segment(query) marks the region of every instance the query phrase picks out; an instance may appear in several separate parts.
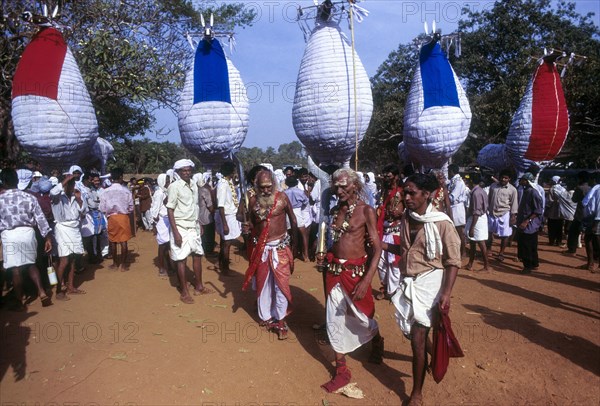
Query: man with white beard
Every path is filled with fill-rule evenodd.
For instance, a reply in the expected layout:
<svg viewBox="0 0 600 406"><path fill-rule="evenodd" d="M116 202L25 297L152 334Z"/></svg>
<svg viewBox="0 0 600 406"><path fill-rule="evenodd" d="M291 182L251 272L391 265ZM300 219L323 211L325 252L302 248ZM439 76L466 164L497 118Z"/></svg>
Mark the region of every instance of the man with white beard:
<svg viewBox="0 0 600 406"><path fill-rule="evenodd" d="M289 284L289 280L294 269L293 249L289 247L295 243L292 238L297 232L296 218L293 212L291 204L286 194L275 190L276 181L270 171L262 171L257 174L256 181L256 193L249 201L251 224L245 224L244 227L255 227L255 247L252 253L243 288L246 289L253 276L256 276L258 311L262 326L266 326L268 330L275 332L280 340L287 339L288 327L284 319L289 313L289 305L292 299ZM287 232L286 215L291 226L291 236Z"/></svg>

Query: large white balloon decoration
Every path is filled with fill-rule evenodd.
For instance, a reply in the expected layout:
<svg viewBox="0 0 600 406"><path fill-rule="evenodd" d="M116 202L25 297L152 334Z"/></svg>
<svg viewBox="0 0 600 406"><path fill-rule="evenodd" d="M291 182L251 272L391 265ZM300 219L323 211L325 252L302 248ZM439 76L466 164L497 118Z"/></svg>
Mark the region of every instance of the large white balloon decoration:
<svg viewBox="0 0 600 406"><path fill-rule="evenodd" d="M369 13L352 2L343 1L336 3L327 0L320 5L299 10L299 22L308 40L299 70L292 113L293 125L297 136L307 149L310 155L326 163L348 163L367 130L372 115L373 103L370 82L366 71L353 47L353 43L342 31L339 24L343 16L349 16L353 28L353 18L360 20ZM309 20L314 22L314 28L310 26Z"/></svg>
<svg viewBox="0 0 600 406"><path fill-rule="evenodd" d="M404 113L403 141L406 154L419 169L442 169L463 143L468 134L471 120L471 111L466 94L446 55L442 49L440 42L445 43L447 49L454 44L456 53L460 55L460 37L455 34L442 37L440 33L435 31L435 24L434 31L426 43L421 46L418 61L413 78Z"/></svg>
<svg viewBox="0 0 600 406"><path fill-rule="evenodd" d="M23 18L28 22L39 25L39 29L25 49L14 74L12 90L12 116L16 137L22 147L46 168L63 168L79 162L93 146L98 136L98 126L94 108L89 94L77 64L58 27L48 15L40 16L25 11Z"/></svg>
<svg viewBox="0 0 600 406"><path fill-rule="evenodd" d="M239 72L226 55L217 36L224 36L213 30L213 16L208 27L203 23L204 30L197 46L189 35L188 40L196 50L194 64L187 74L179 106L179 129L183 145L191 151L206 165L213 166L227 159L240 148L247 134L249 123L249 105L244 84ZM229 32L228 36L231 42L234 35Z"/></svg>

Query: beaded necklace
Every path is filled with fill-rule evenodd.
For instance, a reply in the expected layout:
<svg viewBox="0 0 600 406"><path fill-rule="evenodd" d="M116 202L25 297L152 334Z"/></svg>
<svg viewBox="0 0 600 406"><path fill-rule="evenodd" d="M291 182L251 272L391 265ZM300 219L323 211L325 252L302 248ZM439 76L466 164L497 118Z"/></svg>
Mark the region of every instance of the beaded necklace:
<svg viewBox="0 0 600 406"><path fill-rule="evenodd" d="M227 181L231 191L232 197L233 202L236 208L238 208L239 204L237 193L231 179L227 179Z"/></svg>
<svg viewBox="0 0 600 406"><path fill-rule="evenodd" d="M357 205L358 201L349 206L347 212L346 210L344 221L340 227L336 226L338 214L339 214L339 208L333 211L332 220L330 228L331 229L333 244L339 241L344 233L347 231L350 226L349 222Z"/></svg>

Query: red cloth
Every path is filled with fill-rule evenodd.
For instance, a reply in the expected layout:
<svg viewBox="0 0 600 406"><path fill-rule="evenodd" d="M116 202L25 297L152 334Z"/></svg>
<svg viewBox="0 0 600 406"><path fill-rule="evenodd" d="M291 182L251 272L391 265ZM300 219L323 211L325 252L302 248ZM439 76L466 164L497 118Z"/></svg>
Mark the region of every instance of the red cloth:
<svg viewBox="0 0 600 406"><path fill-rule="evenodd" d="M269 271L273 272L275 282L290 304L292 303L291 291L289 285L289 281L291 274L291 262L293 262L293 255L289 247L286 247L277 251L279 260L279 263L277 269L272 269L272 262L271 258L273 254L269 253L268 260L259 264L256 272L257 296L259 296L264 287ZM291 309L288 305L288 315L291 311Z"/></svg>
<svg viewBox="0 0 600 406"><path fill-rule="evenodd" d="M561 149L566 139L569 128L569 120L567 107L558 71L554 63L544 63L537 68L533 83L532 118L532 130L528 147L524 157L534 161L546 161L554 159Z"/></svg>
<svg viewBox="0 0 600 406"><path fill-rule="evenodd" d="M45 28L34 36L32 40L25 49L16 69L13 80L12 95L13 99L19 96L26 95L32 95L46 97L57 101L59 82L64 60L67 50L67 46L61 33L53 28Z"/></svg>
<svg viewBox="0 0 600 406"><path fill-rule="evenodd" d="M328 296L330 292L338 282L350 298L356 286L362 279L362 276L356 275L353 279L352 275L352 271L343 270L339 275L335 275L331 272L327 272L326 277L326 292ZM360 300L353 300L354 305L369 318L373 318L375 312L374 301L370 287L364 297ZM350 266L364 265L367 261L366 257L347 260L343 265ZM339 259L334 257L330 251L326 257L327 263L341 263Z"/></svg>
<svg viewBox="0 0 600 406"><path fill-rule="evenodd" d="M433 377L436 383L440 383L446 373L449 363L449 357L463 357L464 355L459 343L452 330L449 315L449 308L443 308L439 302L437 307L434 311L433 322L433 337L432 372Z"/></svg>
<svg viewBox="0 0 600 406"><path fill-rule="evenodd" d="M249 260L249 266L245 274L245 279L243 283L242 290L246 290L252 278L256 272L261 262L263 252L265 248L267 242L269 226L273 211L276 207L279 195L279 191L275 196L273 205L266 219L266 224L258 238L257 244L253 247L252 254Z"/></svg>

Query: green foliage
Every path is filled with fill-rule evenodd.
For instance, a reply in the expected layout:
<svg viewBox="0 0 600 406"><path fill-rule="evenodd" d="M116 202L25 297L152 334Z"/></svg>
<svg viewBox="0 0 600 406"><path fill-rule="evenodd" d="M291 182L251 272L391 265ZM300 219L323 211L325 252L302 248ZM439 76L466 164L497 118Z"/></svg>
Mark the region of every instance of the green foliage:
<svg viewBox="0 0 600 406"><path fill-rule="evenodd" d="M107 139L123 139L142 134L154 125L154 110L163 107L176 109L178 96L183 84L184 78L194 54L184 36L187 31L200 31L200 12L207 18L213 11L217 29L231 30L236 27L251 26L256 14L242 3L218 5L214 2L194 2L187 0L141 0L137 1L111 0L79 0L63 3L62 16L58 21L71 28L63 32L79 66L94 105L99 123L100 136ZM3 147L0 154L16 155L13 130L10 118L10 97L12 76L20 55L37 28L21 22L19 17L22 12L32 7L33 2L28 0L15 0L8 3L2 2L4 16L0 21L0 68L2 75L0 86L0 143ZM47 1L51 11L57 1Z"/></svg>
<svg viewBox="0 0 600 406"><path fill-rule="evenodd" d="M237 154L237 156L246 171L257 164L265 163L269 163L273 165L274 169L281 168L285 165L295 165L307 167L306 155L301 143L296 141L286 144L281 144L276 152L273 147L269 147L265 150L257 147L250 148L242 147Z"/></svg>
<svg viewBox="0 0 600 406"><path fill-rule="evenodd" d="M154 142L145 138L133 140L127 139L117 142L113 141L112 144L115 149L114 154L114 160L108 161L107 166L108 170L117 167L123 168L126 173L144 174L157 174L166 172L177 160L185 158L191 159L195 163L197 172L202 171L202 166L198 160L192 154L179 144L168 142Z"/></svg>

